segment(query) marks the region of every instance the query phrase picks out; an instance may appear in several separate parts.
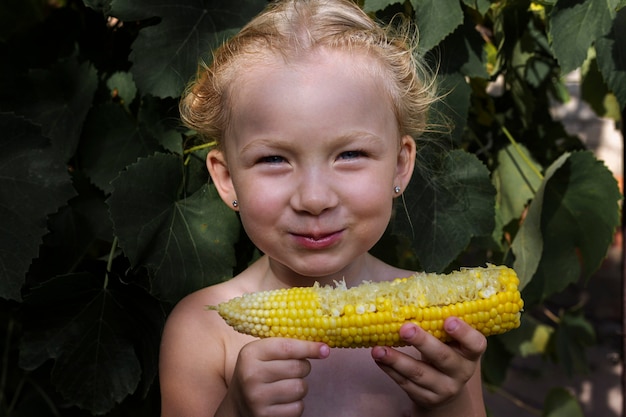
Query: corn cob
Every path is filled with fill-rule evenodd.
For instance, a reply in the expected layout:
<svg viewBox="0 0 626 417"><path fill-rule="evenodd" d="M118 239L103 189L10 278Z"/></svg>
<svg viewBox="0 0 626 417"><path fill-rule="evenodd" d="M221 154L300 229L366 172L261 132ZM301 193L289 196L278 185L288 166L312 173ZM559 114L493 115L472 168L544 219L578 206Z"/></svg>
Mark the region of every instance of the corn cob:
<svg viewBox="0 0 626 417"><path fill-rule="evenodd" d="M449 337L443 329L443 321L450 316L459 317L486 336L502 333L519 326L523 302L518 289L519 281L514 271L508 267L490 265L485 268L465 268L447 275L418 273L410 277L383 282L366 282L348 289L343 281L331 286L294 287L246 294L215 306L206 306L210 310L216 310L230 326L242 333L258 337L286 337L327 343L331 347L369 347L377 345L396 346L406 345L399 337L399 328L406 322L411 321L442 341L448 341Z"/></svg>

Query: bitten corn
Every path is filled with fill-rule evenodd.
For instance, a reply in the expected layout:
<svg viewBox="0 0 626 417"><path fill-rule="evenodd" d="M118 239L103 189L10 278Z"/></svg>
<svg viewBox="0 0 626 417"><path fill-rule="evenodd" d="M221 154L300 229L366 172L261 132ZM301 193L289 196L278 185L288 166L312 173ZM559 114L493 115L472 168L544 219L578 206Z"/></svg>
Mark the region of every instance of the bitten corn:
<svg viewBox="0 0 626 417"><path fill-rule="evenodd" d="M206 306L210 310L217 310L227 323L239 332L258 337L284 337L325 342L331 347L369 347L377 345L400 346L406 345L400 338L398 332L403 323L411 321L442 341L448 341L449 337L443 329L443 321L450 316L459 317L486 336L503 333L519 326L523 302L518 289L519 281L515 272L507 267L490 265L484 268L465 268L447 275L418 273L410 277L384 282L366 282L348 289L342 281L333 286L296 287L246 294L215 306Z"/></svg>

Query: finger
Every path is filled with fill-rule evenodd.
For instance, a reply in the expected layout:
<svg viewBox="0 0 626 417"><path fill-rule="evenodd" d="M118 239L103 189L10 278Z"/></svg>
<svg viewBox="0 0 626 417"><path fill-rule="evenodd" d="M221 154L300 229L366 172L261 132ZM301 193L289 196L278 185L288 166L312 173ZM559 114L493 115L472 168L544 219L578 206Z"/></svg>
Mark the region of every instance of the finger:
<svg viewBox="0 0 626 417"><path fill-rule="evenodd" d="M269 382L294 378L305 378L310 372L312 367L308 359L290 359L288 360L278 360L269 362L265 362L268 364L264 381Z"/></svg>
<svg viewBox="0 0 626 417"><path fill-rule="evenodd" d="M435 403L439 396L438 392L442 374L435 369L429 364L391 348L378 346L372 349L372 356L375 360L377 365L397 384L404 390L414 399L423 404Z"/></svg>
<svg viewBox="0 0 626 417"><path fill-rule="evenodd" d="M486 350L487 344L486 337L481 333L462 320L456 317L448 317L444 323L444 329L457 343L450 344L464 357L472 361L478 360Z"/></svg>
<svg viewBox="0 0 626 417"><path fill-rule="evenodd" d="M268 407L266 415L274 417L296 417L301 416L304 410L304 404L303 400L300 400L289 403L275 404Z"/></svg>
<svg viewBox="0 0 626 417"><path fill-rule="evenodd" d="M456 374L462 366L465 359L454 349L450 346L445 344L413 323L406 323L399 329L400 337L408 343L418 349L421 354L423 361L427 362L439 370L447 374Z"/></svg>
<svg viewBox="0 0 626 417"><path fill-rule="evenodd" d="M285 338L269 338L256 341L264 344L263 349L259 352L258 359L265 361L291 359L323 359L329 356L330 352L330 348L325 343L305 341L301 340Z"/></svg>
<svg viewBox="0 0 626 417"><path fill-rule="evenodd" d="M285 379L277 381L271 384L271 388L272 392L271 397L273 404L285 404L295 402L303 399L306 395L308 391L308 386L306 380L299 378L295 378L291 379Z"/></svg>

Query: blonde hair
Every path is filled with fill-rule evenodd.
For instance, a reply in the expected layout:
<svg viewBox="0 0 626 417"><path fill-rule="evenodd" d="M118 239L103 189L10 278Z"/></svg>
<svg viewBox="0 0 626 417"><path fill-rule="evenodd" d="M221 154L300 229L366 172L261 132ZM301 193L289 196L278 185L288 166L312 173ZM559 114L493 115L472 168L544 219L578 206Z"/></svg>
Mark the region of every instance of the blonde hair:
<svg viewBox="0 0 626 417"><path fill-rule="evenodd" d="M252 20L237 34L215 51L210 65L201 65L195 80L187 89L180 103L181 120L189 127L195 130L206 140L216 141L220 146L229 120L229 96L238 76L251 65L274 61L277 54L287 60L321 47L352 51L364 51L377 61L382 72L383 86L391 100L397 120L400 134L417 138L427 130L428 111L432 103L437 99L434 78L416 52L417 44L415 31L405 19L386 26L379 25L350 0L280 0L272 3L260 14Z"/></svg>

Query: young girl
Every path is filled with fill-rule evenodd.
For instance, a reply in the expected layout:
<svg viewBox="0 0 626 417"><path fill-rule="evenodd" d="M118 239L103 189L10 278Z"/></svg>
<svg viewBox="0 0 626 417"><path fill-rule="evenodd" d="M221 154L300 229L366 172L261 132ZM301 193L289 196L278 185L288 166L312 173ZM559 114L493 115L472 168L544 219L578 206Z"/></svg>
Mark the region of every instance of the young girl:
<svg viewBox="0 0 626 417"><path fill-rule="evenodd" d="M264 255L250 267L227 282L200 290L181 300L168 319L161 346L160 377L163 417L238 416L361 416L484 416L479 363L487 343L484 336L456 318L447 319L444 326L455 342L446 345L412 324L404 324L399 335L410 345L404 348L332 349L322 343L277 338L257 339L235 332L215 313L204 309L248 292L345 280L348 286L370 281L390 280L413 273L383 263L368 253L386 229L392 213L393 199L401 195L412 175L416 152L415 139L425 130L427 108L433 100L433 86L415 58L410 36L393 37L348 0L285 0L274 3L217 52L210 67L203 70L180 106L185 123L219 143L207 156L207 167L222 199L239 214L245 230Z"/></svg>

